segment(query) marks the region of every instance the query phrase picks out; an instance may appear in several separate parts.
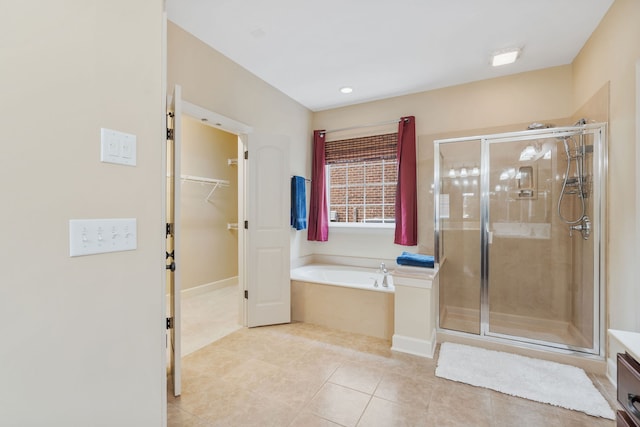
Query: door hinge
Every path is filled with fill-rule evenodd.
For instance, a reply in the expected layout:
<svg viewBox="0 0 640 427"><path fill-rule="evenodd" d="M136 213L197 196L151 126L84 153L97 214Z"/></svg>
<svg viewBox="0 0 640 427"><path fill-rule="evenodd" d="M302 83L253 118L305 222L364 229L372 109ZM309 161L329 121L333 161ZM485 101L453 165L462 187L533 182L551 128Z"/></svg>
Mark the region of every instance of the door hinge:
<svg viewBox="0 0 640 427"><path fill-rule="evenodd" d="M245 220L244 223L244 228L247 229L248 229L249 225L249 224L248 220Z"/></svg>
<svg viewBox="0 0 640 427"><path fill-rule="evenodd" d="M174 228L174 224L172 223L166 223L166 227L165 232L166 232L166 236L173 236Z"/></svg>
<svg viewBox="0 0 640 427"><path fill-rule="evenodd" d="M172 317L167 317L166 320L166 329L173 329L174 325L174 318Z"/></svg>
<svg viewBox="0 0 640 427"><path fill-rule="evenodd" d="M247 160L249 156L248 151L245 151L244 154L244 159Z"/></svg>
<svg viewBox="0 0 640 427"><path fill-rule="evenodd" d="M248 299L248 290L244 290L244 298L247 299Z"/></svg>
<svg viewBox="0 0 640 427"><path fill-rule="evenodd" d="M172 129L167 128L167 132L166 137L167 140L174 140L174 130Z"/></svg>

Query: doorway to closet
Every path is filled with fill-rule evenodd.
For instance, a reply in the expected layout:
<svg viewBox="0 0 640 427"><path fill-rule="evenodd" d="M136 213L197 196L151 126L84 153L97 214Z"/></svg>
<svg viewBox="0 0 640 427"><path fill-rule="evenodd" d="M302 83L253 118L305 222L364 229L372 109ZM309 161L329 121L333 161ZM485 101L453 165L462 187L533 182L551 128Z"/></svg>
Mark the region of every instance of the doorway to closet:
<svg viewBox="0 0 640 427"><path fill-rule="evenodd" d="M166 202L164 216L166 223L166 280L163 289L166 293L167 384L175 397L181 395L181 359L185 355L193 352L245 325L246 311L241 289L246 289L244 269L245 231L236 227L240 217L244 216L245 183L244 174L244 163L236 161L245 152L245 144L239 137L250 129L199 107L182 100L180 86L176 85L171 96L167 100L166 178ZM183 209L187 215L183 222Z"/></svg>
<svg viewBox="0 0 640 427"><path fill-rule="evenodd" d="M240 141L237 136L210 125L206 119L198 119L182 114L182 139L180 157L180 193L179 201L181 239L176 249L181 253L181 297L182 357L187 355L225 336L241 327L239 296L238 227L238 174L237 159Z"/></svg>
<svg viewBox="0 0 640 427"><path fill-rule="evenodd" d="M181 395L181 372L183 317L182 299L184 260L182 220L182 192L185 185L210 186L204 201L211 204L217 192L231 185L231 180L218 177L195 175L193 171L182 171L183 121L194 119L204 125L236 136L237 218L236 224L225 217L220 218L227 232L237 232L237 276L239 285L237 289L238 326L252 327L291 322L290 297L289 213L290 191L289 139L285 136L255 132L249 126L182 100L180 86L176 85L171 96L167 99L166 208L163 217L166 221L166 287L161 288L168 293L166 326L167 330L167 382L175 397ZM234 166L234 159L222 156L225 168ZM221 247L228 254L230 248ZM236 231L233 226L241 222ZM213 262L208 257L206 263Z"/></svg>

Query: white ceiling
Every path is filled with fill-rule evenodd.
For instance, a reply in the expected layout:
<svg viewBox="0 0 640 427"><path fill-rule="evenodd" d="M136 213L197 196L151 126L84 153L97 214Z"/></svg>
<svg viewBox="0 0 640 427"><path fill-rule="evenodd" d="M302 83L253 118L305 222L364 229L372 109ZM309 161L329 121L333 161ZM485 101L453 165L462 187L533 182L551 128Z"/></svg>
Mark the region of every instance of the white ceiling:
<svg viewBox="0 0 640 427"><path fill-rule="evenodd" d="M571 63L614 0L292 0L167 0L168 19L308 108L315 111L407 94L532 70ZM514 64L494 68L490 64L490 53L508 47L522 47L520 59ZM353 86L354 92L345 96L338 90L344 86Z"/></svg>

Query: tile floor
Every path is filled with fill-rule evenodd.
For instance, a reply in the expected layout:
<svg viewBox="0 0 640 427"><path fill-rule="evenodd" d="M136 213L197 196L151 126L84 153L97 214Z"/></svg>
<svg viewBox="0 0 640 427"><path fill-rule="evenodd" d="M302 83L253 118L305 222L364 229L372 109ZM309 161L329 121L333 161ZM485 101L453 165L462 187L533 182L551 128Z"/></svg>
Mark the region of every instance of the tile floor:
<svg viewBox="0 0 640 427"><path fill-rule="evenodd" d="M182 337L182 355L185 356L204 347L209 344L241 328L239 321L239 291L238 284L210 290L183 294L181 303Z"/></svg>
<svg viewBox="0 0 640 427"><path fill-rule="evenodd" d="M434 374L437 361L390 351L388 341L300 323L239 330L183 358L183 394L178 398L168 397L168 426L285 426L298 427L375 426L569 426L615 426L615 421L597 418L576 412L438 378ZM605 378L591 375L592 381L615 408L615 389Z"/></svg>

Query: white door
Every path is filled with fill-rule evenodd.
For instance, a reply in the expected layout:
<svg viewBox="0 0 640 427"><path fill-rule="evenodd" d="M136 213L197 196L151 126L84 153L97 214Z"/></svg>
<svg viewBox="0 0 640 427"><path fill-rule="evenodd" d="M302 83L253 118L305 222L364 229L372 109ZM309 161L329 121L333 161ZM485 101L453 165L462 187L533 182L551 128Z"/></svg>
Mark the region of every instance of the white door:
<svg viewBox="0 0 640 427"><path fill-rule="evenodd" d="M245 211L248 222L246 233L246 269L247 327L286 323L291 322L290 293L290 183L289 142L288 137L252 134L248 138L248 159L246 160L247 192Z"/></svg>
<svg viewBox="0 0 640 427"><path fill-rule="evenodd" d="M180 200L181 124L182 109L181 104L181 86L175 85L173 96L168 100L169 110L168 125L173 128L173 136L167 138L167 224L167 280L170 298L169 307L169 317L173 325L168 329L170 350L170 372L174 395L178 397L181 393L181 327L180 296L181 285L180 274L180 235L179 231L180 217Z"/></svg>

